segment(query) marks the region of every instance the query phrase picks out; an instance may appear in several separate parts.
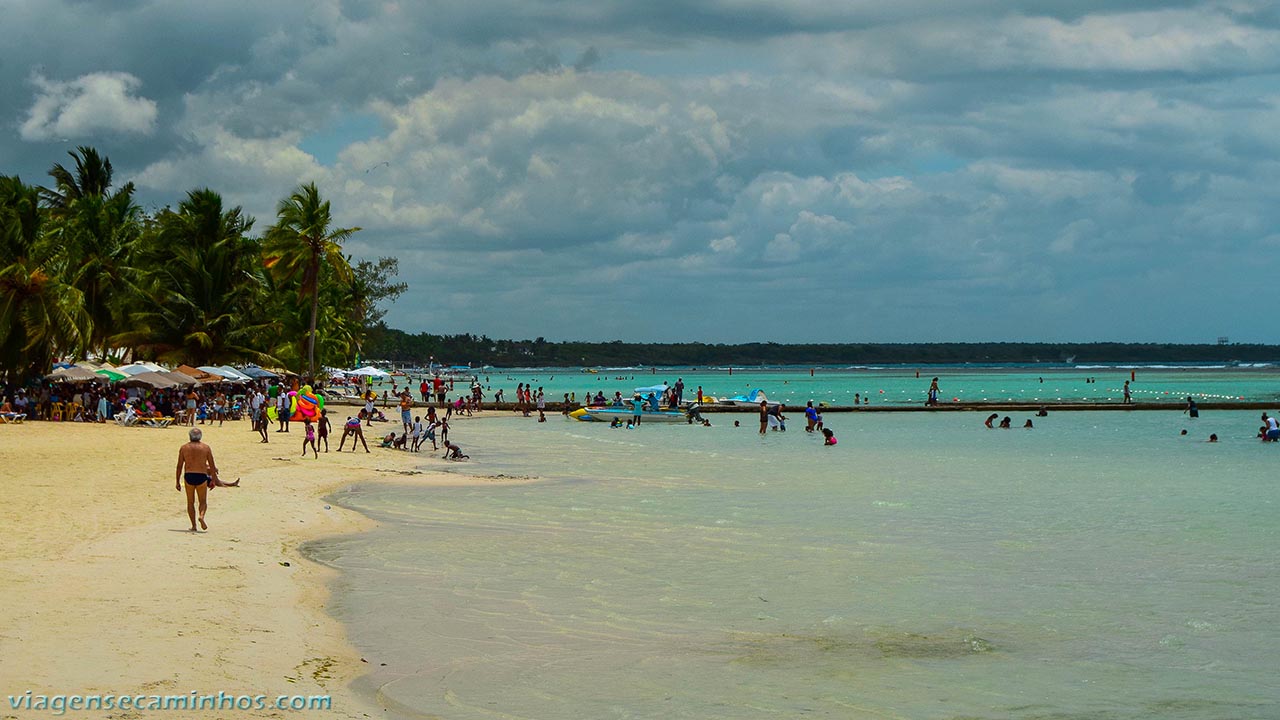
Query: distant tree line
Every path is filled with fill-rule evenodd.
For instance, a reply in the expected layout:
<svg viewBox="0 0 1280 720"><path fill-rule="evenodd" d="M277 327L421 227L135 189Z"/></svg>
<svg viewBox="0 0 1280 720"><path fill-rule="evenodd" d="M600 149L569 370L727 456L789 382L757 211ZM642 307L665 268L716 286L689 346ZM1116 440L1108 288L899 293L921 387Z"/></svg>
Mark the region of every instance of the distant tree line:
<svg viewBox="0 0 1280 720"><path fill-rule="evenodd" d="M858 343L806 344L754 343L732 344L589 342L550 342L540 337L533 340L504 340L469 334L450 335L412 334L379 324L370 330L364 356L370 358L410 364L429 363L487 365L502 367L545 366L634 366L687 365L691 366L806 365L952 364L957 363L1063 363L1069 359L1076 364L1107 363L1188 363L1267 362L1280 360L1280 345L1243 344L1091 343Z"/></svg>

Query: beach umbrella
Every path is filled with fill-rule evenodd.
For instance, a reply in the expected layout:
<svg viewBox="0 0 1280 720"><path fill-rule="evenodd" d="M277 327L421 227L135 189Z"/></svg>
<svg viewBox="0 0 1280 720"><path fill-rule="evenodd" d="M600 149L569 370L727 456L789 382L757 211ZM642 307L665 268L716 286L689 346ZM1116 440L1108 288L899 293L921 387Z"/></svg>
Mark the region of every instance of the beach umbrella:
<svg viewBox="0 0 1280 720"><path fill-rule="evenodd" d="M255 365L249 365L239 370L242 374L255 379L271 379L280 377L277 374L261 368Z"/></svg>
<svg viewBox="0 0 1280 720"><path fill-rule="evenodd" d="M198 383L197 379L183 373L175 371L167 371L158 374L172 381L177 385L182 386L193 386Z"/></svg>
<svg viewBox="0 0 1280 720"><path fill-rule="evenodd" d="M368 366L354 370L347 371L347 375L366 377L389 377L389 373L386 372L371 366Z"/></svg>
<svg viewBox="0 0 1280 720"><path fill-rule="evenodd" d="M230 380L244 382L250 381L254 378L236 369L229 366L224 365L215 367L219 370L224 377L228 377Z"/></svg>
<svg viewBox="0 0 1280 720"><path fill-rule="evenodd" d="M218 377L227 382L243 382L251 379L230 368L223 366L199 366L198 369L205 372Z"/></svg>
<svg viewBox="0 0 1280 720"><path fill-rule="evenodd" d="M45 377L46 379L58 382L81 382L98 381L102 379L99 375L86 369L75 366L60 367Z"/></svg>
<svg viewBox="0 0 1280 720"><path fill-rule="evenodd" d="M96 375L100 376L111 382L116 382L127 379L129 376L113 369L103 368L98 370L94 371Z"/></svg>
<svg viewBox="0 0 1280 720"><path fill-rule="evenodd" d="M190 377L200 383L216 383L221 382L225 379L219 375L211 374L203 370L186 365L179 365L174 372Z"/></svg>
<svg viewBox="0 0 1280 720"><path fill-rule="evenodd" d="M176 382L159 372L149 371L136 374L120 382L120 384L127 387L146 387L154 389L167 389L177 386Z"/></svg>
<svg viewBox="0 0 1280 720"><path fill-rule="evenodd" d="M165 369L152 363L144 362L139 362L115 368L117 372L130 376L134 376L146 372L163 372Z"/></svg>

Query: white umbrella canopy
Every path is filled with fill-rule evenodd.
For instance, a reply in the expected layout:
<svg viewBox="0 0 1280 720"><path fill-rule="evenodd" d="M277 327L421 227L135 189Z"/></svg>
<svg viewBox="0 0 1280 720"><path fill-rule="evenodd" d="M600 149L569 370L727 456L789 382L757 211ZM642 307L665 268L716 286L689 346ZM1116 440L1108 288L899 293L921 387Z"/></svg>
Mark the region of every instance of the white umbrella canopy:
<svg viewBox="0 0 1280 720"><path fill-rule="evenodd" d="M166 389L174 387L179 384L161 372L149 371L135 374L125 380L120 382L120 385L127 387L146 387L156 389Z"/></svg>
<svg viewBox="0 0 1280 720"><path fill-rule="evenodd" d="M347 375L367 377L389 377L390 374L377 368L370 366L365 367L345 372Z"/></svg>
<svg viewBox="0 0 1280 720"><path fill-rule="evenodd" d="M46 379L55 381L66 382L80 382L103 381L103 377L85 368L77 366L73 366L68 368L60 368L45 376Z"/></svg>
<svg viewBox="0 0 1280 720"><path fill-rule="evenodd" d="M177 371L168 371L158 374L161 376L170 380L179 386L193 386L199 383L195 378Z"/></svg>
<svg viewBox="0 0 1280 720"><path fill-rule="evenodd" d="M232 368L225 366L199 366L198 369L211 374L225 378L229 381L236 382L242 382L252 380L250 377Z"/></svg>
<svg viewBox="0 0 1280 720"><path fill-rule="evenodd" d="M129 365L121 366L114 369L118 372L126 375L133 376L147 372L154 372L156 373L165 372L165 369L153 363L145 362L138 362Z"/></svg>

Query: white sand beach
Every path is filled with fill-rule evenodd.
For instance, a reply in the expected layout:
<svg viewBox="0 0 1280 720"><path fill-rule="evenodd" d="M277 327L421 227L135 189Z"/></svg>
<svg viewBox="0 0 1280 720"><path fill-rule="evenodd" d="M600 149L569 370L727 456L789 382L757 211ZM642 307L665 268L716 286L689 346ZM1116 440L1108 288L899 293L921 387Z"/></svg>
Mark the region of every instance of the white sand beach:
<svg viewBox="0 0 1280 720"><path fill-rule="evenodd" d="M331 717L359 718L366 712L346 686L367 667L344 639L343 628L323 610L331 571L300 558L298 544L314 537L357 531L370 522L355 514L326 506L320 496L343 483L382 476L396 479L429 457L374 448L372 453L322 453L319 460L298 457L303 433L272 434L271 443L262 445L244 422L203 429L226 482L241 478L241 488L220 488L209 492L208 532L189 533L183 493L174 490L175 454L187 437L186 429L123 428L113 425L34 423L0 428L0 484L6 500L0 506L0 558L6 601L0 605L0 682L6 695L142 694L151 695L199 694L278 695L332 695ZM426 474L412 476L414 483L458 483L457 476ZM49 716L48 711L13 710L6 700L0 717ZM237 717L279 717L271 708L236 712ZM165 717L213 717L208 711L170 712Z"/></svg>

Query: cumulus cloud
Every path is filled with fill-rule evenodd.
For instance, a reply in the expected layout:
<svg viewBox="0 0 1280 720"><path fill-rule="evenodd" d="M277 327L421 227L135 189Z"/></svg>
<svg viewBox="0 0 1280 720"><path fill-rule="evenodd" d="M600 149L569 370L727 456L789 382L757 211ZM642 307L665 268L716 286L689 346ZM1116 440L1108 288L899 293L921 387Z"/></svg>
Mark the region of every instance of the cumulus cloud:
<svg viewBox="0 0 1280 720"><path fill-rule="evenodd" d="M679 90L631 73L580 74L571 70L529 74L510 80L497 77L441 82L435 89L398 106L383 102L373 107L391 129L385 136L354 144L342 152L335 172L349 179L343 188L356 202L355 220L364 225L417 230L424 238L469 238L475 242L552 247L611 240L629 233L650 233L676 220L687 197L703 195L718 176L730 148L729 132L712 109L691 99ZM380 162L387 165L374 176L362 170Z"/></svg>
<svg viewBox="0 0 1280 720"><path fill-rule="evenodd" d="M142 83L137 77L125 72L92 72L69 81L51 80L37 73L30 81L37 89L37 96L20 128L21 138L30 142L60 138L77 138L100 132L148 135L154 130L157 116L157 104L148 98L137 95Z"/></svg>
<svg viewBox="0 0 1280 720"><path fill-rule="evenodd" d="M364 226L348 248L358 255L397 255L410 290L388 319L408 329L529 337L737 340L1138 339L1268 338L1280 324L1241 297L1240 288L1266 286L1280 269L1270 252L1280 214L1270 191L1280 180L1279 23L1264 0L1049 0L1029 4L982 0L823 3L815 0L725 0L640 6L627 0L487 1L451 5L353 0L264 3L236 0L177 11L155 3L12 2L0 42L0 90L29 112L0 137L1 170L37 178L51 162L47 146L29 141L71 137L98 145L151 204L172 203L184 189L208 184L268 224L276 201L302 182L317 181L342 225ZM441 278L493 279L483 292ZM90 29L95 42L70 42Z"/></svg>

